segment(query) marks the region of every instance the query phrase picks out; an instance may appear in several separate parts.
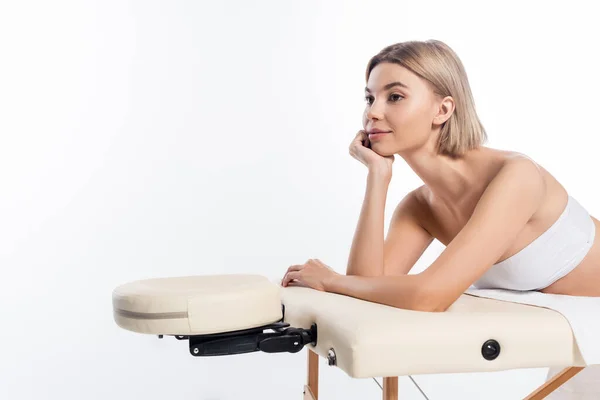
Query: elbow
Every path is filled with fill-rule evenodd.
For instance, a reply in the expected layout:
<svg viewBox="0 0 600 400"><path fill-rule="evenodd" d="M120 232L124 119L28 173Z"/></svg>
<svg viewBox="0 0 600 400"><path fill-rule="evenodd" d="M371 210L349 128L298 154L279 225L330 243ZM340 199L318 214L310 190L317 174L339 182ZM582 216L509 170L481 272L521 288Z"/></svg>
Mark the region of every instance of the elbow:
<svg viewBox="0 0 600 400"><path fill-rule="evenodd" d="M449 307L450 306L444 305L437 305L437 306L427 309L428 312L445 312Z"/></svg>
<svg viewBox="0 0 600 400"><path fill-rule="evenodd" d="M417 301L411 309L415 311L428 312L442 312L446 311L448 307L447 307L435 302L432 302L431 299L422 299L424 300Z"/></svg>
<svg viewBox="0 0 600 400"><path fill-rule="evenodd" d="M416 311L431 312L444 312L451 306L453 302L450 302L442 296L442 291L433 287L421 279L417 287L415 295L412 309ZM423 278L422 274L420 277Z"/></svg>
<svg viewBox="0 0 600 400"><path fill-rule="evenodd" d="M434 301L430 298L424 298L419 301L415 302L415 306L411 308L415 311L430 312L445 312L450 306L440 302Z"/></svg>

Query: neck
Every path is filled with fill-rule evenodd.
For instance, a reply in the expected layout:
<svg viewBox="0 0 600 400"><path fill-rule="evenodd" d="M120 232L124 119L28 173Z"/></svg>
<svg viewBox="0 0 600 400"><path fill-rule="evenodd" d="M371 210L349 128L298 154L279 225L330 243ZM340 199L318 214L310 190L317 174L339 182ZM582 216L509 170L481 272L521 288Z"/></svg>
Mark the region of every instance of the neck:
<svg viewBox="0 0 600 400"><path fill-rule="evenodd" d="M441 199L446 205L456 206L469 199L471 194L478 190L481 183L481 177L474 162L475 158L481 155L484 150L483 148L469 151L462 157L454 159L446 155L437 154L434 143L430 143L418 149L414 149L401 155L407 163L420 178L433 194L435 198Z"/></svg>

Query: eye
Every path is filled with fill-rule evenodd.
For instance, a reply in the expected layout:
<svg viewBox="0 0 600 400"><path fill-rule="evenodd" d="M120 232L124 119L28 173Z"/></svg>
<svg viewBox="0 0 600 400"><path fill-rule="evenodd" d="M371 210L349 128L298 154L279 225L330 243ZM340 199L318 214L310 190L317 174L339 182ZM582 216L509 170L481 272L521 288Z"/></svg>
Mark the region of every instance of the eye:
<svg viewBox="0 0 600 400"><path fill-rule="evenodd" d="M398 94L392 94L389 96L389 100L393 102L396 102L404 98L404 97ZM364 98L367 104L370 105L372 104L373 98L372 96L365 96L365 98Z"/></svg>

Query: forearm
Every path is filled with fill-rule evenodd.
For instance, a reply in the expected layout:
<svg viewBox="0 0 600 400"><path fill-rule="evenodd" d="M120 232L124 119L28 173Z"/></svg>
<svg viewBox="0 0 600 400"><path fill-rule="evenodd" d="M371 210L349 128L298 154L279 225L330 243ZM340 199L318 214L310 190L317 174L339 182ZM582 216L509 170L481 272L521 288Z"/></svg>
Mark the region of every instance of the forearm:
<svg viewBox="0 0 600 400"><path fill-rule="evenodd" d="M348 296L376 303L383 304L403 309L422 311L436 311L432 305L428 303L426 294L423 291L422 277L417 274L409 274L411 275L393 276L382 276L372 277L337 275L325 283L325 291Z"/></svg>
<svg viewBox="0 0 600 400"><path fill-rule="evenodd" d="M390 178L384 174L373 171L369 171L368 175L365 195L356 230L353 239L348 261L346 275L370 276L381 276L383 272L384 218L384 213Z"/></svg>

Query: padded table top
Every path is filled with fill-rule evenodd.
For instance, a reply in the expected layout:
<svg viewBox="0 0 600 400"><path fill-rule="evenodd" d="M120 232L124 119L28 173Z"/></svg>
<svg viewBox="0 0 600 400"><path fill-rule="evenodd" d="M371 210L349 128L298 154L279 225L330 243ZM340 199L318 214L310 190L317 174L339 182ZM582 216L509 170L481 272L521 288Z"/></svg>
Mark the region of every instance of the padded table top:
<svg viewBox="0 0 600 400"><path fill-rule="evenodd" d="M284 321L295 327L308 329L313 323L317 323L318 337L316 346L307 345L324 358L332 348L337 357L337 366L352 377L358 378L436 373L478 372L523 368L577 365L584 366L569 323L560 313L550 309L477 297L464 294L445 312L425 312L405 310L341 295L300 287L283 287L259 275L213 275L149 279L121 285L113 291L113 308L115 320L120 327L136 332L151 334L196 335L232 331L267 325L282 320L281 303L285 305ZM489 339L497 340L501 348L499 356L493 360L486 360L481 353L482 345Z"/></svg>
<svg viewBox="0 0 600 400"><path fill-rule="evenodd" d="M350 376L357 378L412 375L417 374L476 372L555 366L585 365L568 322L560 313L550 309L478 297L464 294L446 312L426 312L406 310L341 295L317 291L301 287L287 287L282 289L282 301L285 305L285 321L296 327L308 328L314 322L318 328L318 341L312 350L326 358L330 347L335 350L338 366ZM483 344L490 339L496 340L501 348L499 356L490 362L484 358L481 351Z"/></svg>

